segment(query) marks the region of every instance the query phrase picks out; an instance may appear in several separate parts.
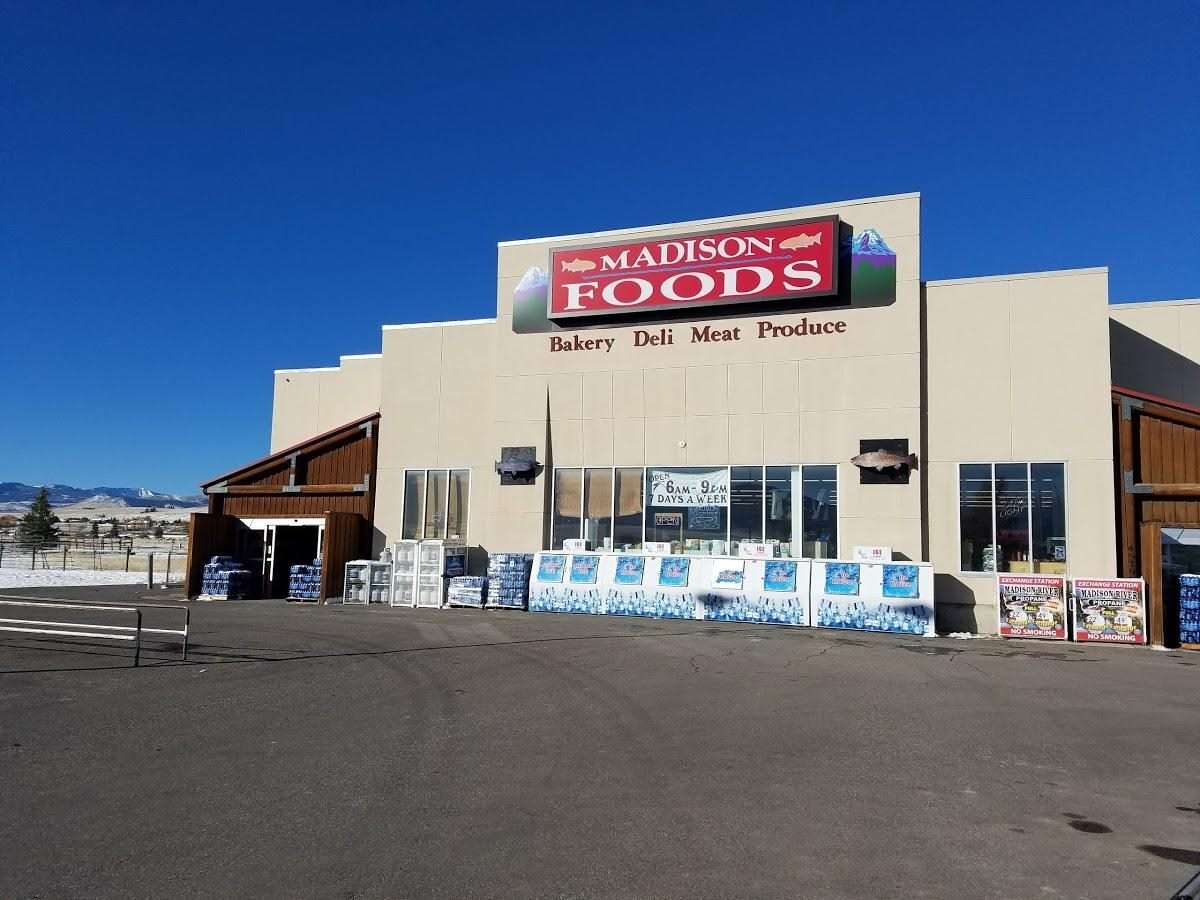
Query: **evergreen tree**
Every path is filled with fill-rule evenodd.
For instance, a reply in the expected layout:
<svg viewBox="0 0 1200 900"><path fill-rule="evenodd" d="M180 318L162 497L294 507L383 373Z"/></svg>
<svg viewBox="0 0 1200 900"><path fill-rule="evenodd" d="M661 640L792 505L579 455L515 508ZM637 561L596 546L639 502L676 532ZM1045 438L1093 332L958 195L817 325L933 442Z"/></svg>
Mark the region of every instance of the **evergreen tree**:
<svg viewBox="0 0 1200 900"><path fill-rule="evenodd" d="M33 502L29 511L20 521L17 531L17 540L43 546L57 544L59 537L56 525L60 520L53 513L48 498L48 490L43 487Z"/></svg>
<svg viewBox="0 0 1200 900"><path fill-rule="evenodd" d="M99 538L99 523L95 521L91 522L91 538Z"/></svg>

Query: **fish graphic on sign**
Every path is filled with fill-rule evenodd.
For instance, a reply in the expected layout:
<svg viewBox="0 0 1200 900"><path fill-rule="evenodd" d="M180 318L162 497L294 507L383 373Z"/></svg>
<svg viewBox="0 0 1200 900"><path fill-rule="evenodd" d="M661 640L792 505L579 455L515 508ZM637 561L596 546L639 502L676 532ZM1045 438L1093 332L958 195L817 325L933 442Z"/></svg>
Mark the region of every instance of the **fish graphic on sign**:
<svg viewBox="0 0 1200 900"><path fill-rule="evenodd" d="M814 235L804 234L798 234L781 241L779 245L780 249L801 249L821 244L821 232Z"/></svg>
<svg viewBox="0 0 1200 900"><path fill-rule="evenodd" d="M591 271L596 268L597 264L593 261L580 258L578 257L572 260L564 260L562 263L562 271L578 273Z"/></svg>

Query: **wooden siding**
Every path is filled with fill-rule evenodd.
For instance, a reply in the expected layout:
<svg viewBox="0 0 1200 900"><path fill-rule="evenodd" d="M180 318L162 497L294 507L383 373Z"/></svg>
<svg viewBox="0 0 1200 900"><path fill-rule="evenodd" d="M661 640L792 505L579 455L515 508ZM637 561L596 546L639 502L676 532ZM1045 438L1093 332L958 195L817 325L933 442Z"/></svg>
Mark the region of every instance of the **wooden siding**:
<svg viewBox="0 0 1200 900"><path fill-rule="evenodd" d="M1168 634L1165 616L1175 610L1167 608L1163 592L1162 553L1163 529L1173 527L1200 527L1200 410L1142 394L1114 389L1112 398L1117 481L1118 573L1126 577L1143 577L1146 581L1150 642L1161 647Z"/></svg>
<svg viewBox="0 0 1200 900"><path fill-rule="evenodd" d="M286 517L319 516L328 511L353 513L366 516L368 499L367 492L346 495L298 494L283 493L261 496L231 496L224 498L223 507L225 514L243 517L264 517L273 516Z"/></svg>
<svg viewBox="0 0 1200 900"><path fill-rule="evenodd" d="M372 524L374 501L379 419L378 415L353 422L234 471L221 480L205 483L211 513L242 517L317 517L329 512L355 514ZM306 487L304 493L277 490L291 484ZM227 493L221 490L225 486L238 489ZM363 486L357 490L347 490L348 486ZM254 493L253 488L263 488L263 493Z"/></svg>
<svg viewBox="0 0 1200 900"><path fill-rule="evenodd" d="M343 592L346 561L365 557L369 552L370 531L365 520L360 516L348 513L330 513L326 518L321 579L321 595L326 602L340 598Z"/></svg>
<svg viewBox="0 0 1200 900"><path fill-rule="evenodd" d="M189 535L188 554L185 572L185 585L186 595L190 598L200 594L202 585L203 567L214 555L230 554L233 549L233 520L225 516L209 513L192 513L189 523Z"/></svg>

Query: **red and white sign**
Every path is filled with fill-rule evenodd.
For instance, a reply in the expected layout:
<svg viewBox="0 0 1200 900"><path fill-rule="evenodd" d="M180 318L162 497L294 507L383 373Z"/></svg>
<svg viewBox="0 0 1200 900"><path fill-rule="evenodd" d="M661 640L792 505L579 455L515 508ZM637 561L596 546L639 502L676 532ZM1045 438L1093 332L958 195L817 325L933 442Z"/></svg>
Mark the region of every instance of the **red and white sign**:
<svg viewBox="0 0 1200 900"><path fill-rule="evenodd" d="M1147 643L1145 599L1145 586L1143 579L1092 579L1074 578L1071 583L1075 641L1133 644Z"/></svg>
<svg viewBox="0 0 1200 900"><path fill-rule="evenodd" d="M750 303L772 300L829 296L837 293L839 218L832 217L589 247L570 247L552 250L548 317L553 319Z"/></svg>
<svg viewBox="0 0 1200 900"><path fill-rule="evenodd" d="M774 552L777 545L760 542L752 542L740 541L738 545L738 556L748 558L774 558Z"/></svg>
<svg viewBox="0 0 1200 900"><path fill-rule="evenodd" d="M997 578L999 607L999 632L1002 637L1068 640L1066 589L1066 578L1058 576L999 574Z"/></svg>
<svg viewBox="0 0 1200 900"><path fill-rule="evenodd" d="M892 561L893 556L891 547L881 546L855 546L853 549L852 559L857 562L873 563L888 562Z"/></svg>

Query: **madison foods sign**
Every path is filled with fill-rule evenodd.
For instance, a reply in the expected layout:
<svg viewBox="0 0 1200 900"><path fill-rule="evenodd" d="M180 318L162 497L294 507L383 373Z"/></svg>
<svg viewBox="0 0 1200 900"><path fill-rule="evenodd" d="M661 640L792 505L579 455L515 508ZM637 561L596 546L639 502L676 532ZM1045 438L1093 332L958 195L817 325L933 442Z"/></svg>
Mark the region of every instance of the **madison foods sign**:
<svg viewBox="0 0 1200 900"><path fill-rule="evenodd" d="M648 240L583 247L562 248L551 251L551 278L548 315L552 319L604 315L827 296L837 293L839 219L835 216Z"/></svg>

